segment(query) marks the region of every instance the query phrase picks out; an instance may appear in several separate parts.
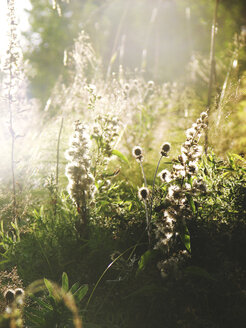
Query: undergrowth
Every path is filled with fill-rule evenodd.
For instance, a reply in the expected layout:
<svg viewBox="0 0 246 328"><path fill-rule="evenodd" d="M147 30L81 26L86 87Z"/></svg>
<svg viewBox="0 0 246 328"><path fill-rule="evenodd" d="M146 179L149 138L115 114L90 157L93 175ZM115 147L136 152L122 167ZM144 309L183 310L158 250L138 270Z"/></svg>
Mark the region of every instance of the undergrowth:
<svg viewBox="0 0 246 328"><path fill-rule="evenodd" d="M210 108L206 108L203 94L191 83L185 87L182 82L157 85L152 81L145 81L141 74L126 74L122 68L104 79L100 60L96 57L88 36L81 31L72 50L65 55L68 75L66 83L60 77L47 103L43 114L38 117L44 124L34 124L39 132L30 129L23 141L18 141L15 132L10 130L12 181L2 181L0 204L1 225L0 230L0 327L49 327L128 328L173 327L188 328L203 327L220 328L243 327L245 323L245 302L246 164L242 147L236 147L239 153L223 154L227 137L223 135L222 150L216 149L216 137L222 129L216 128L216 119L223 128L230 124L226 120L228 108L238 107L242 109L245 95L239 96L240 83L232 76L230 87L225 86L224 95L212 95ZM20 113L12 102L11 85L17 77L11 67L16 68L17 62L13 56L6 61L12 81L6 84L9 89L9 97L3 97L3 104L9 104L10 128ZM31 141L26 156L21 150L28 135ZM209 136L211 147L204 153L204 141ZM54 1L54 7L59 11L59 2ZM17 146L18 162L14 157ZM239 40L235 48L240 50ZM199 69L205 70L204 62Z"/></svg>

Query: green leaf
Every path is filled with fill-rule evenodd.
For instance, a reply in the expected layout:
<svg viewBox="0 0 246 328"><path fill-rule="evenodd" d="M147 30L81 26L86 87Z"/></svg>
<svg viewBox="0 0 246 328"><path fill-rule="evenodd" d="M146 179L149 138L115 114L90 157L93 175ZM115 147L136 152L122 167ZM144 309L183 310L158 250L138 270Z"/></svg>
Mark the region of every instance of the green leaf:
<svg viewBox="0 0 246 328"><path fill-rule="evenodd" d="M112 154L116 156L129 165L129 162L127 158L119 151L114 149L113 151L112 149Z"/></svg>
<svg viewBox="0 0 246 328"><path fill-rule="evenodd" d="M196 212L196 207L192 197L189 195L187 195L187 198L189 202L189 204L193 213L195 214Z"/></svg>
<svg viewBox="0 0 246 328"><path fill-rule="evenodd" d="M41 299L33 295L32 295L29 297L42 307L42 311L46 310L45 309L50 311L52 310L52 306Z"/></svg>
<svg viewBox="0 0 246 328"><path fill-rule="evenodd" d="M28 320L32 322L32 324L33 324L37 325L34 327L44 327L45 321L42 317L38 316L38 311L40 316L40 310L37 310L37 314L34 314L27 312L26 315L28 319Z"/></svg>
<svg viewBox="0 0 246 328"><path fill-rule="evenodd" d="M244 158L237 154L232 154L232 157L241 161L245 162L245 158Z"/></svg>
<svg viewBox="0 0 246 328"><path fill-rule="evenodd" d="M6 263L10 262L10 259L6 259L8 260L4 260L0 262L0 265L2 265Z"/></svg>
<svg viewBox="0 0 246 328"><path fill-rule="evenodd" d="M74 294L79 287L79 282L77 282L74 284L73 285L69 291L72 293L70 294Z"/></svg>
<svg viewBox="0 0 246 328"><path fill-rule="evenodd" d="M63 291L67 293L69 289L69 283L67 274L64 272L63 271L62 278L62 287Z"/></svg>
<svg viewBox="0 0 246 328"><path fill-rule="evenodd" d="M89 288L88 285L83 285L73 294L74 298L78 301L76 302L80 302L83 299L87 292Z"/></svg>
<svg viewBox="0 0 246 328"><path fill-rule="evenodd" d="M185 225L182 228L182 230L180 234L181 239L184 245L189 252L191 252L190 236L190 234L188 228L185 223Z"/></svg>
<svg viewBox="0 0 246 328"><path fill-rule="evenodd" d="M115 61L117 57L117 52L114 52L114 53L111 58L110 61L111 66Z"/></svg>
<svg viewBox="0 0 246 328"><path fill-rule="evenodd" d="M229 171L235 171L235 169L230 167L223 166L219 166L221 167L218 167L218 169Z"/></svg>
<svg viewBox="0 0 246 328"><path fill-rule="evenodd" d="M47 289L49 293L50 299L50 301L55 304L52 304L53 307L56 303L57 305L58 294L55 290L54 286L53 286L52 282L51 282L45 278L44 277L44 282Z"/></svg>
<svg viewBox="0 0 246 328"><path fill-rule="evenodd" d="M141 257L138 263L138 266L137 275L144 269L151 260L152 259L154 255L154 251L152 250L147 250Z"/></svg>

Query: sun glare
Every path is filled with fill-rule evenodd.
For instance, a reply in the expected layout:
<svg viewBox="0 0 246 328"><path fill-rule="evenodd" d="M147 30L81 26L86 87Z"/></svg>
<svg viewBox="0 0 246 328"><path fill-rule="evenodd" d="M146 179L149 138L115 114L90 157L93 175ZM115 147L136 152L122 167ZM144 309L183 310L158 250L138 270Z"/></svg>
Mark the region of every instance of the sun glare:
<svg viewBox="0 0 246 328"><path fill-rule="evenodd" d="M11 136L9 124L9 115L6 110L6 105L4 105L4 84L2 80L1 91L1 104L0 127L0 138L1 160L1 177L6 175L9 170L10 153L9 150L11 140ZM8 45L8 30L7 7L7 0L0 0L0 66L2 71L6 58L6 53ZM24 0L20 1L15 2L16 7L15 8L18 25L18 37L22 48L24 45L24 38L21 37L21 32L26 31L29 27L27 16L25 9L30 9L30 4L29 0ZM15 126L20 125L20 121L15 120Z"/></svg>
<svg viewBox="0 0 246 328"><path fill-rule="evenodd" d="M7 34L8 27L7 24L7 1L5 0L0 0L0 9L1 7L0 14L0 56L1 58L4 54L6 50L8 41ZM25 9L30 9L31 5L29 1L30 0L24 0L20 1L16 1L16 13L18 21L20 31L25 31L28 29L29 25L27 17L27 12L26 14Z"/></svg>

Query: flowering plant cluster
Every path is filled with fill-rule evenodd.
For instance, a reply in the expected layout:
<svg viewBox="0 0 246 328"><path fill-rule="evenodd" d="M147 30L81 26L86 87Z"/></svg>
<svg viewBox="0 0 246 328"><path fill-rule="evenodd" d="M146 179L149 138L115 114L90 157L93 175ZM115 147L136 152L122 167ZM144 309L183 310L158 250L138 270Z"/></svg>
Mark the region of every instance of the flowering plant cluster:
<svg viewBox="0 0 246 328"><path fill-rule="evenodd" d="M207 126L207 113L203 112L191 128L186 131L186 141L181 147L181 155L178 156L178 160L175 160L172 171L164 170L159 174L162 182L167 184L168 186L164 204L164 213L162 218L154 222L156 227L155 232L157 241L156 248L167 249L169 250L174 236L179 233L188 251L190 251L189 234L185 221L192 217L195 207L192 197L196 194L206 191L206 186L202 180L196 180L195 175L198 168L197 163L202 153L202 147L198 145L198 143L203 131Z"/></svg>
<svg viewBox="0 0 246 328"><path fill-rule="evenodd" d="M78 213L81 213L82 223L86 225L88 217L88 202L93 199L96 191L95 180L101 179L104 175L103 174L107 167L109 160L113 153L113 145L119 135L119 120L115 117L111 117L108 115L99 115L96 119L91 132L86 130L85 126L79 121L75 121L75 132L71 140L70 147L66 152L66 156L69 162L66 167L66 175L69 181L68 187L68 191L70 195L77 207Z"/></svg>
<svg viewBox="0 0 246 328"><path fill-rule="evenodd" d="M111 117L110 115L106 114L104 115L98 115L95 120L95 122L92 128L92 133L91 137L95 140L97 145L98 151L99 152L97 157L99 158L100 156L105 157L111 157L114 143L116 142L117 137L119 137L119 128L120 124L119 119L115 116Z"/></svg>
<svg viewBox="0 0 246 328"><path fill-rule="evenodd" d="M77 207L79 213L81 213L83 224L86 224L87 220L87 201L92 198L95 191L94 182L94 177L91 173L91 160L89 154L89 150L90 140L85 128L80 121L75 121L75 132L73 137L71 140L71 144L66 154L69 161L66 167L66 175L69 181L68 187L68 191L71 197L75 203Z"/></svg>
<svg viewBox="0 0 246 328"><path fill-rule="evenodd" d="M157 166L153 182L151 197L150 196L150 192L147 186L147 182L142 163L144 157L143 155L143 151L141 147L137 146L133 148L132 153L136 160L140 165L144 181L144 187L140 188L138 192L138 195L139 199L143 201L145 206L146 220L146 227L148 234L149 246L151 243L151 229L152 207L153 203L154 191L155 181L159 166L161 161L163 157L168 157L168 154L171 148L171 147L170 143L166 142L161 146L160 157Z"/></svg>

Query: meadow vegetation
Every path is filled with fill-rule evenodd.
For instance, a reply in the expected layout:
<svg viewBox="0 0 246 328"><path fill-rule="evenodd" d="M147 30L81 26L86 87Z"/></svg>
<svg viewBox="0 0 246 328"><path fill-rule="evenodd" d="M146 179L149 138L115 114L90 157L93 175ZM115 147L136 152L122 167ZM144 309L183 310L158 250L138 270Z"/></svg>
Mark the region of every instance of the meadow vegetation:
<svg viewBox="0 0 246 328"><path fill-rule="evenodd" d="M0 327L15 327L156 328L167 327L192 328L202 327L219 328L244 327L246 298L245 293L246 202L245 121L245 91L246 75L239 63L244 60L246 36L243 32L237 34L228 46L227 62L217 57L216 78L211 69L215 63L199 55L193 56L188 66L186 79L161 84L145 78L141 71L129 72L121 65L115 71L113 60L107 74L86 32L81 31L70 48L64 52L64 73L56 82L43 111L39 110L39 102L27 97L26 69L18 41L18 26L15 19L14 0L9 0L10 42L1 77L1 110L7 123L3 135L7 138L0 144L4 153L0 191ZM62 1L54 1L53 7L62 16ZM211 82L211 87L208 106L208 86Z"/></svg>

